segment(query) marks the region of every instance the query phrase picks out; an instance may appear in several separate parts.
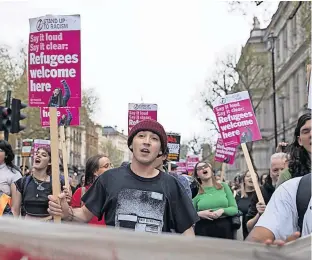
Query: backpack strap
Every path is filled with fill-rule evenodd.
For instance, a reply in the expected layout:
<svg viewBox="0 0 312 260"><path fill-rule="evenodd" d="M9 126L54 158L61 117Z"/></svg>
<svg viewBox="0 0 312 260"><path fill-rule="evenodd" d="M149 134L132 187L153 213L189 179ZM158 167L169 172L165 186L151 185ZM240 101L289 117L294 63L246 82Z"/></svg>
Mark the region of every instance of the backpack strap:
<svg viewBox="0 0 312 260"><path fill-rule="evenodd" d="M22 192L21 196L22 194L21 210L21 215L24 216L26 215L26 213L24 205L24 200L26 192L27 187L30 182L32 177L31 175L26 175L28 176L23 176L22 179L22 183L21 183L22 188Z"/></svg>
<svg viewBox="0 0 312 260"><path fill-rule="evenodd" d="M303 222L305 213L307 210L309 203L311 199L311 174L306 174L308 175L303 176L300 181L298 187L296 197L296 203L298 215L298 224L300 231L301 232L302 232Z"/></svg>
<svg viewBox="0 0 312 260"><path fill-rule="evenodd" d="M22 188L23 186L22 195L23 199L24 199L26 190L29 183L30 183L32 176L30 175L26 176L25 176L23 181L22 182Z"/></svg>

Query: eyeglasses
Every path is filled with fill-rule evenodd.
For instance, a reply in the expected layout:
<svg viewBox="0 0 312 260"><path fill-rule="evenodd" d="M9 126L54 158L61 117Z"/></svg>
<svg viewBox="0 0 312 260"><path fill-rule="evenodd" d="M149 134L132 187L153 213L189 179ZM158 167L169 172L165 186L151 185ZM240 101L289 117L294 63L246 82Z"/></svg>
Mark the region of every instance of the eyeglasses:
<svg viewBox="0 0 312 260"><path fill-rule="evenodd" d="M197 166L196 170L197 168L197 172L198 171L202 170L208 167L211 168L211 165L207 163L205 163L205 164L201 166Z"/></svg>
<svg viewBox="0 0 312 260"><path fill-rule="evenodd" d="M4 150L0 148L0 152L6 152Z"/></svg>

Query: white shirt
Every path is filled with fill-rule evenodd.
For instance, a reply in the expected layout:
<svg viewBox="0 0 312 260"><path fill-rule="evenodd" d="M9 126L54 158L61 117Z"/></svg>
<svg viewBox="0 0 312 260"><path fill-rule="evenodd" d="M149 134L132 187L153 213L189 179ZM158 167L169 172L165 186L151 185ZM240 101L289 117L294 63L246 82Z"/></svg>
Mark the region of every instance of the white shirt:
<svg viewBox="0 0 312 260"><path fill-rule="evenodd" d="M8 168L6 164L1 164L0 167L0 191L10 196L11 196L11 189L10 185L15 182L23 176L15 169Z"/></svg>
<svg viewBox="0 0 312 260"><path fill-rule="evenodd" d="M297 177L299 178L294 178L285 182L278 187L273 194L263 214L255 226L264 227L270 230L274 235L275 239L279 239L286 240L287 237L297 231L299 231L298 222L298 215L296 203L296 196L299 183L302 177ZM307 210L304 216L302 231L302 236L310 235L312 232L312 197L311 197Z"/></svg>

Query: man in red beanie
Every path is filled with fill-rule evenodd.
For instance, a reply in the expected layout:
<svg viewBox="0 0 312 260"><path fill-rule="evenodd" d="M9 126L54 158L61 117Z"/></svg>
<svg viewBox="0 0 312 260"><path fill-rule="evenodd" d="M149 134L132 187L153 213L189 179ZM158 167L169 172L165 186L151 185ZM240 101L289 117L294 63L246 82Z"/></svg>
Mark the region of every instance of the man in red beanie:
<svg viewBox="0 0 312 260"><path fill-rule="evenodd" d="M199 219L191 201L182 187L175 178L155 168L155 163L156 159L165 153L167 146L167 136L163 126L156 121L152 120L143 120L134 126L131 130L128 137L128 147L133 153L132 163L127 166L113 169L107 171L98 178L82 198L84 205L80 208L72 209L67 203L64 194L59 194L60 204L57 203L57 199L52 196L49 197L49 213L53 216L60 216L65 220L71 221L88 222L96 215L100 221L105 215L105 221L108 226L133 229L136 231L156 233L169 232L173 230L178 233L194 236L194 232L192 227Z"/></svg>

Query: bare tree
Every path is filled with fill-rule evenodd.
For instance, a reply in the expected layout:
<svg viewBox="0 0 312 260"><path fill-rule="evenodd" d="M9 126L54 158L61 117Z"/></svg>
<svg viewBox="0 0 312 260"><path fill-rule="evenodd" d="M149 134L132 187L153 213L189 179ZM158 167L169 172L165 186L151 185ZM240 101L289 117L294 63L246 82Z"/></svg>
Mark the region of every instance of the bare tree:
<svg viewBox="0 0 312 260"><path fill-rule="evenodd" d="M83 89L82 94L82 106L80 110L80 118L81 124L85 125L86 126L91 123L95 113L98 109L99 105L99 96L95 90L94 88L86 88L88 89Z"/></svg>
<svg viewBox="0 0 312 260"><path fill-rule="evenodd" d="M186 159L187 157L187 155L189 151L189 146L186 144L181 144L180 149L180 159Z"/></svg>
<svg viewBox="0 0 312 260"><path fill-rule="evenodd" d="M229 12L231 13L235 13L235 12L241 15L245 16L249 23L252 23L253 16L257 16L262 22L267 24L271 19L274 11L274 7L278 4L277 2L267 1L230 1L228 2Z"/></svg>
<svg viewBox="0 0 312 260"><path fill-rule="evenodd" d="M237 62L234 54L228 54L224 60L218 63L219 65L214 75L212 80L207 81L205 92L201 93L204 100L204 105L208 108L208 112L213 110L213 104L217 97L221 97L234 92L247 91L249 92L254 111L256 113L261 103L266 96L271 80L271 76L267 53L257 51L252 45L246 45L242 50L240 58ZM215 117L205 120L214 127L214 130L218 131ZM252 142L247 144L248 149L250 153L253 162L252 151Z"/></svg>
<svg viewBox="0 0 312 260"><path fill-rule="evenodd" d="M218 133L219 131L216 120L213 110L213 104L217 98L227 95L231 92L233 86L236 80L235 78L236 76L231 67L227 66L229 62L233 62L233 57L228 55L225 60L220 60L222 61L217 62L216 66L217 68L213 75L211 79L206 80L205 85L205 90L201 94L202 100L203 98L205 108L207 115L204 120L208 123L209 127L208 131L212 131Z"/></svg>
<svg viewBox="0 0 312 260"><path fill-rule="evenodd" d="M114 166L120 166L123 160L123 152L118 150L113 144L111 140L106 140L108 141L102 141L100 145L100 151L101 151L106 155L107 155Z"/></svg>

